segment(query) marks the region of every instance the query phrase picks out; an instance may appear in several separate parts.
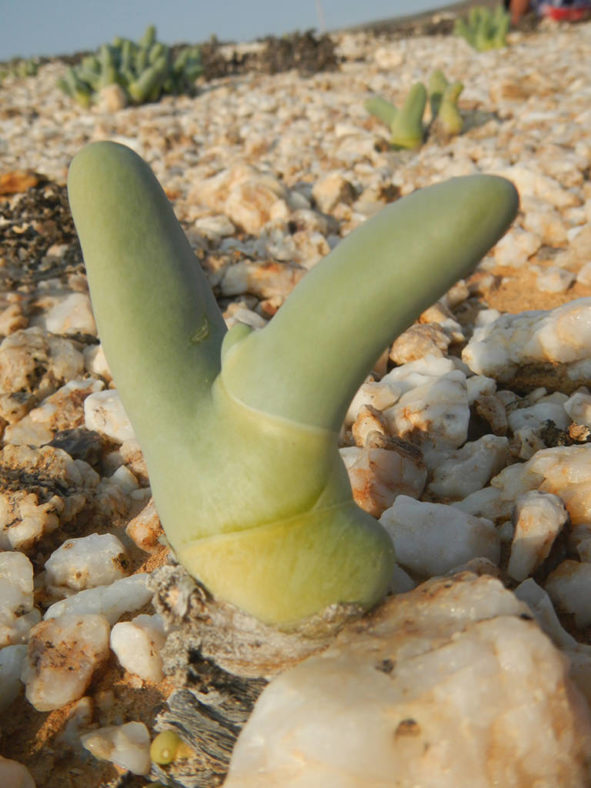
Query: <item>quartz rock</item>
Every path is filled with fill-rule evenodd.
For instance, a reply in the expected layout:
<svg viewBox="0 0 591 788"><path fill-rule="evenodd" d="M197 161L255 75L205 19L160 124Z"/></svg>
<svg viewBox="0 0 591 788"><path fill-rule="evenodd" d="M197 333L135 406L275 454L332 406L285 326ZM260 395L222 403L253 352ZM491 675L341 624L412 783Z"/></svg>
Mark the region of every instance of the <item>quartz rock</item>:
<svg viewBox="0 0 591 788"><path fill-rule="evenodd" d="M400 335L392 345L389 356L394 363L400 365L429 356L435 357L439 356L444 357L451 343L451 338L444 328L436 324L418 324L412 326Z"/></svg>
<svg viewBox="0 0 591 788"><path fill-rule="evenodd" d="M507 573L516 580L523 581L536 570L548 556L554 541L568 519L568 514L562 502L558 496L537 491L531 491L518 498L515 507L515 530Z"/></svg>
<svg viewBox="0 0 591 788"><path fill-rule="evenodd" d="M577 627L587 627L591 622L591 564L578 562L573 560L564 560L548 577L544 587L559 612L567 613L573 616Z"/></svg>
<svg viewBox="0 0 591 788"><path fill-rule="evenodd" d="M85 424L87 429L96 431L120 443L135 438L135 434L117 390L112 389L92 393L84 402Z"/></svg>
<svg viewBox="0 0 591 788"><path fill-rule="evenodd" d="M588 784L588 761L591 744L591 726L588 708L570 679L567 662L533 620L528 608L493 578L466 573L425 583L413 591L388 600L359 628L343 631L329 649L276 676L262 693L235 746L225 788L251 788L343 785L352 788L393 784L408 788L419 785L455 788L460 785L565 785L582 787Z"/></svg>
<svg viewBox="0 0 591 788"><path fill-rule="evenodd" d="M377 411L383 411L393 405L398 397L398 393L393 391L387 383L382 381L378 382L372 380L368 380L361 385L349 406L345 419L345 425L351 425L356 421L363 407L368 406L373 408Z"/></svg>
<svg viewBox="0 0 591 788"><path fill-rule="evenodd" d="M289 216L289 209L285 200L280 194L282 190L277 181L269 183L269 179L252 178L241 182L232 189L225 203L224 208L228 216L234 224L248 233L255 235L260 232L265 225L274 220L287 220Z"/></svg>
<svg viewBox="0 0 591 788"><path fill-rule="evenodd" d="M32 776L26 766L17 761L0 756L0 784L6 788L35 788L35 783Z"/></svg>
<svg viewBox="0 0 591 788"><path fill-rule="evenodd" d="M500 555L500 539L492 522L467 514L456 508L443 504L422 502L400 494L391 507L382 514L380 521L393 540L397 561L405 568L425 578L445 573L474 558L485 557L497 565Z"/></svg>
<svg viewBox="0 0 591 788"><path fill-rule="evenodd" d="M391 448L372 448L346 447L339 450L348 472L355 501L361 508L377 518L390 507L398 495L403 494L415 498L419 497L426 483L427 472L420 455L412 451L412 447L405 449L403 445L393 444Z"/></svg>
<svg viewBox="0 0 591 788"><path fill-rule="evenodd" d="M566 225L559 211L550 207L546 202L538 201L537 206L532 200L532 204L527 206L526 210L524 211L523 224L524 229L539 237L543 244L551 246L560 246L566 243L568 239Z"/></svg>
<svg viewBox="0 0 591 788"><path fill-rule="evenodd" d="M406 384L404 392L393 406L383 412L392 434L418 444L422 449L428 467L432 467L429 450L437 446L438 450L457 448L466 442L470 415L466 384L466 376L460 370L454 369L441 375L431 374L426 370L420 373L416 385L412 385L413 378L398 378L393 374L420 362L411 362L388 374L382 381L394 386L399 383Z"/></svg>
<svg viewBox="0 0 591 788"><path fill-rule="evenodd" d="M44 618L51 619L68 615L81 616L91 614L97 614L105 617L112 626L124 613L133 612L139 609L152 599L152 594L147 585L148 575L144 573L139 573L128 577L117 580L109 585L86 589L53 604L46 611Z"/></svg>
<svg viewBox="0 0 591 788"><path fill-rule="evenodd" d="M102 378L108 382L112 382L112 376L104 352L102 345L88 345L83 352L84 364L86 371L92 375Z"/></svg>
<svg viewBox="0 0 591 788"><path fill-rule="evenodd" d="M575 392L564 404L564 409L570 417L575 423L591 427L591 394L587 390Z"/></svg>
<svg viewBox="0 0 591 788"><path fill-rule="evenodd" d="M339 203L351 204L355 199L355 191L352 185L344 176L337 172L333 172L316 182L312 190L312 195L320 211L324 213L331 213Z"/></svg>
<svg viewBox="0 0 591 788"><path fill-rule="evenodd" d="M462 354L463 361L477 374L487 375L505 383L522 379L527 370L521 369L529 365L534 368L546 363L552 367L552 375L548 375L542 384L563 391L572 390L588 381L591 370L591 298L581 298L567 303L550 311L539 310L512 315L508 314L502 315L492 322L477 327L471 339ZM540 385L538 372L535 385Z"/></svg>
<svg viewBox="0 0 591 788"><path fill-rule="evenodd" d="M296 266L274 262L256 263L242 261L229 267L226 271L220 285L222 294L226 296L234 296L249 293L263 299L279 297L284 300L305 274L305 270Z"/></svg>
<svg viewBox="0 0 591 788"><path fill-rule="evenodd" d="M0 336L4 337L28 326L28 320L23 311L22 303L16 302L10 304L5 308L0 311Z"/></svg>
<svg viewBox="0 0 591 788"><path fill-rule="evenodd" d="M574 282L576 277L572 272L556 266L550 266L538 272L537 281L537 286L543 292L549 292L562 293L568 290Z"/></svg>
<svg viewBox="0 0 591 788"><path fill-rule="evenodd" d="M503 491L492 486L488 486L476 491L468 495L463 500L451 503L451 505L468 514L490 520L496 524L500 524L511 516L514 500L503 495Z"/></svg>
<svg viewBox="0 0 591 788"><path fill-rule="evenodd" d="M526 472L532 484L543 492L552 493L561 498L569 514L571 527L591 522L591 443L578 446L558 447L546 449L538 452L528 461Z"/></svg>
<svg viewBox="0 0 591 788"><path fill-rule="evenodd" d="M25 641L32 626L38 623L40 616L39 611L34 608L33 593L33 567L29 559L22 552L0 552L0 647L21 643Z"/></svg>
<svg viewBox="0 0 591 788"><path fill-rule="evenodd" d="M104 386L103 382L93 379L76 380L70 381L44 400L40 405L29 412L26 416L16 423L7 427L4 436L5 443L19 445L38 446L50 442L57 431L78 427L84 424L83 400L89 395L102 390Z"/></svg>
<svg viewBox="0 0 591 788"><path fill-rule="evenodd" d="M537 252L541 245L541 239L536 235L517 227L512 227L496 245L494 249L494 256L495 260L499 265L517 268L523 266L531 256Z"/></svg>
<svg viewBox="0 0 591 788"><path fill-rule="evenodd" d="M80 730L91 726L93 720L94 706L93 698L85 696L74 702L68 712L67 720L63 729L56 739L56 743L62 744L69 748L74 749L80 746Z"/></svg>
<svg viewBox="0 0 591 788"><path fill-rule="evenodd" d="M68 539L50 555L45 565L47 586L63 592L77 591L98 586L105 586L125 576L128 570L128 561L125 548L114 534L95 534L84 537Z"/></svg>
<svg viewBox="0 0 591 788"><path fill-rule="evenodd" d="M109 623L103 615L64 615L40 622L31 631L27 656L22 673L22 679L26 686L26 698L39 711L48 711L59 708L82 697L88 686L96 669L107 659L109 652Z"/></svg>
<svg viewBox="0 0 591 788"><path fill-rule="evenodd" d="M577 282L586 286L591 285L591 261L584 264L578 272L577 275Z"/></svg>
<svg viewBox="0 0 591 788"><path fill-rule="evenodd" d="M2 711L11 705L18 696L23 685L20 680L21 673L27 653L27 646L23 644L10 645L0 648L0 711Z"/></svg>
<svg viewBox="0 0 591 788"><path fill-rule="evenodd" d="M244 163L240 163L195 185L189 196L189 200L199 203L224 214L236 225L248 233L256 235L270 221L277 219L286 220L290 214L286 201L287 194L282 184L271 174L261 172Z"/></svg>
<svg viewBox="0 0 591 788"><path fill-rule="evenodd" d="M148 730L142 722L129 722L123 725L103 727L81 736L81 744L96 758L112 762L120 768L138 775L146 775L150 772L151 764L149 749L150 745L150 736Z"/></svg>
<svg viewBox="0 0 591 788"><path fill-rule="evenodd" d="M552 421L558 429L564 430L568 427L570 420L565 410L563 402L550 401L546 398L541 400L530 406L520 407L510 410L508 414L508 424L512 431L516 433L524 428L537 429L542 428L547 421Z"/></svg>
<svg viewBox="0 0 591 788"><path fill-rule="evenodd" d="M370 406L364 405L360 409L357 417L351 428L351 434L357 447L366 448L385 448L388 440L387 429L382 416L378 410Z"/></svg>
<svg viewBox="0 0 591 788"><path fill-rule="evenodd" d="M60 335L84 334L96 337L97 331L89 295L81 292L58 294L47 298L51 302L45 305L47 311L43 312L32 321L32 325L36 325L53 334Z"/></svg>
<svg viewBox="0 0 591 788"><path fill-rule="evenodd" d="M19 394L19 399L29 402L27 409L51 394L66 382L79 376L84 368L83 357L70 340L52 335L37 326L15 332L4 339L0 345L0 391L10 395ZM17 419L11 418L5 403L2 409L2 416L10 422ZM23 414L18 413L18 419Z"/></svg>
<svg viewBox="0 0 591 788"><path fill-rule="evenodd" d="M139 548L147 552L153 552L159 547L159 539L163 534L163 530L152 498L151 497L146 506L130 521L126 527L126 533Z"/></svg>
<svg viewBox="0 0 591 788"><path fill-rule="evenodd" d="M499 173L508 178L514 183L520 194L526 197L535 197L557 208L563 208L578 204L577 196L571 191L563 188L557 180L526 165L517 164Z"/></svg>
<svg viewBox="0 0 591 788"><path fill-rule="evenodd" d="M7 445L0 452L0 463L13 482L6 490L0 492L0 549L26 549L62 524L70 522L84 507L96 488L99 479L98 474L83 460L74 460L62 450L48 445L37 448Z"/></svg>
<svg viewBox="0 0 591 788"><path fill-rule="evenodd" d="M588 704L591 703L591 645L580 643L562 627L550 598L544 589L539 586L533 579L529 578L520 584L514 592L517 597L527 603L541 628L552 640L557 647L568 657L570 664L570 675L573 680L586 699Z"/></svg>
<svg viewBox="0 0 591 788"><path fill-rule="evenodd" d="M491 477L500 471L506 465L509 454L509 441L505 437L490 435L486 435L476 441L466 443L461 448L450 453L434 470L428 489L431 496L435 496L441 499L456 500L465 498L471 493L480 490L490 481Z"/></svg>
<svg viewBox="0 0 591 788"><path fill-rule="evenodd" d="M161 651L166 639L163 620L160 615L138 615L130 621L116 623L113 627L111 632L110 645L121 665L129 672L147 681L157 682L162 680L163 676Z"/></svg>
<svg viewBox="0 0 591 788"><path fill-rule="evenodd" d="M219 215L208 216L202 217L196 220L195 225L196 230L210 240L218 243L221 238L234 235L236 229L227 216L218 214Z"/></svg>

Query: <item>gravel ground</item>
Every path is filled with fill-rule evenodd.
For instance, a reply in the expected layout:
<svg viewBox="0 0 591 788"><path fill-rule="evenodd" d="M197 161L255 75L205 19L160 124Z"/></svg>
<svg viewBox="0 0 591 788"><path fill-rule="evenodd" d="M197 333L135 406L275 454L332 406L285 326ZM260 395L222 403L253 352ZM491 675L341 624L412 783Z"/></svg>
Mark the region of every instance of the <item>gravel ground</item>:
<svg viewBox="0 0 591 788"><path fill-rule="evenodd" d="M511 33L508 49L478 54L447 32L445 14L406 38L385 30L342 33L334 37L336 63L320 73L242 71L203 82L195 96L168 97L156 104L113 109L107 95L90 111L75 106L54 85L66 67L59 59L44 64L35 78L6 78L0 86L0 415L4 443L0 452L0 555L5 611L0 654L17 647L0 671L0 753L27 766L38 787L147 785L150 778L92 757L79 737L107 726L141 721L150 735L178 677L136 673L134 661L115 654L111 626L154 611L143 579L170 561L156 515L149 508L149 479L138 444L116 397L92 317L80 249L70 217L64 185L70 159L89 140L113 139L131 146L150 163L166 191L230 323L240 320L260 328L275 314L294 285L345 236L390 201L445 178L479 172L503 173L519 188L522 208L513 228L468 281L459 284L383 355L371 383L388 396L412 365L429 363L418 370L442 387L416 414L430 429L408 428L392 410L394 399L376 407L369 428L367 410L351 412L341 439L357 502L376 517L420 523L407 498L457 511L463 509L494 524L498 546L483 574L498 576L509 590L530 577L549 593L565 631L587 648L591 618L581 599L591 599L591 583L582 572L591 560L588 499L544 471L534 484L523 469L544 460L544 451L568 448L587 453L591 423L589 316L591 309L591 136L591 25L543 25ZM415 80L427 81L435 68L465 84L459 104L465 131L450 140L431 135L418 152L391 151L386 129L364 111L364 99L377 92L399 104ZM121 611L103 600L100 615L108 620L106 641L97 628L89 638L95 656L89 661L73 653L71 635L45 629L49 606L89 588L109 586L138 577L134 590L114 594L128 602ZM533 491L557 497L548 522L557 528L548 550L519 555L514 539L519 517L516 498ZM90 664L88 681L63 702L50 702L34 671L61 636L68 647L70 673ZM414 559L411 544L398 591L482 558L485 549L453 558L445 566ZM65 540L116 536L119 546L104 542L103 563L90 566L96 543L84 542L78 559L59 565ZM451 436L428 408L442 403L465 418L465 431ZM200 786L221 784L227 760L201 763ZM521 346L524 335L532 337L545 320L552 337L538 354ZM507 494L502 508L468 496L492 488ZM524 322L483 330L502 314L519 316ZM402 451L409 476L404 484L390 459ZM555 454L549 463L568 476L568 460ZM60 665L53 664L45 681L61 679ZM369 458L374 450L387 451L388 463ZM27 696L17 677L26 664ZM151 619L154 649L161 620ZM512 488L503 472L508 466L518 482ZM458 465L468 487L457 490ZM251 706L264 681L249 689ZM491 461L482 476L481 448ZM579 691L589 700L588 685L579 677ZM375 445L366 436L376 431L383 436ZM449 381L460 381L456 400ZM88 563L86 580L75 573ZM534 321L522 313L539 309ZM22 588L17 601L8 589ZM360 403L374 402L366 391Z"/></svg>

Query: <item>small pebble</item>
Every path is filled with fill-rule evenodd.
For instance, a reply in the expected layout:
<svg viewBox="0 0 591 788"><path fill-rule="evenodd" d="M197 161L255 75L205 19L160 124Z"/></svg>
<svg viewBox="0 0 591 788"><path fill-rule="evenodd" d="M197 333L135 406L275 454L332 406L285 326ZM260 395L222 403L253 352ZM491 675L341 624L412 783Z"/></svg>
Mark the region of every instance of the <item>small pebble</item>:
<svg viewBox="0 0 591 788"><path fill-rule="evenodd" d="M96 431L120 443L135 438L133 428L126 413L118 393L115 389L104 390L92 394L85 399L84 403L85 425L87 429Z"/></svg>
<svg viewBox="0 0 591 788"><path fill-rule="evenodd" d="M559 496L537 491L531 491L517 499L515 507L515 529L507 571L510 576L519 581L523 581L535 571L548 556L555 540L568 519L568 514Z"/></svg>
<svg viewBox="0 0 591 788"><path fill-rule="evenodd" d="M67 615L79 615L96 614L105 616L111 625L117 622L124 613L133 612L144 606L152 597L152 593L148 588L147 583L148 575L144 573L140 573L124 578L110 584L83 590L65 599L52 604L46 611L44 618L50 619Z"/></svg>
<svg viewBox="0 0 591 788"><path fill-rule="evenodd" d="M558 611L572 615L577 627L588 627L591 623L591 563L582 563L572 560L564 560L548 577L544 586Z"/></svg>
<svg viewBox="0 0 591 788"><path fill-rule="evenodd" d="M114 625L111 632L110 644L120 663L127 671L147 681L156 682L161 681L163 677L161 651L165 641L164 623L159 615L140 615L127 622L120 622Z"/></svg>
<svg viewBox="0 0 591 788"><path fill-rule="evenodd" d="M497 564L500 556L500 540L493 523L488 520L464 513L456 508L442 504L417 501L407 496L399 495L393 505L382 514L380 521L393 540L397 560L403 567L422 577L431 577L449 572L473 558L484 557Z"/></svg>
<svg viewBox="0 0 591 788"><path fill-rule="evenodd" d="M142 722L129 722L123 725L103 727L81 736L81 744L97 759L110 761L120 768L137 775L147 775L150 771L151 766L150 751L150 736L148 730Z"/></svg>
<svg viewBox="0 0 591 788"><path fill-rule="evenodd" d="M97 668L107 659L109 652L109 623L103 615L74 615L61 616L40 622L31 631L26 660L23 666L21 677L26 686L26 698L39 711L48 711L59 708L83 696Z"/></svg>
<svg viewBox="0 0 591 788"><path fill-rule="evenodd" d="M114 534L90 534L89 536L65 540L61 546L51 554L45 565L47 585L77 591L98 586L109 585L128 574L128 560L124 546Z"/></svg>

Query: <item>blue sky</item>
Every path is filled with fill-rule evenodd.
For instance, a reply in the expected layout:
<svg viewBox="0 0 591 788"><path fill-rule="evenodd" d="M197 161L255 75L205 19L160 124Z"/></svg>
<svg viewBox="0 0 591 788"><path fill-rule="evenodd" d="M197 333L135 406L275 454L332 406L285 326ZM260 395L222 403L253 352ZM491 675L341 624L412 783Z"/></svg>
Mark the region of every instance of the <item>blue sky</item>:
<svg viewBox="0 0 591 788"><path fill-rule="evenodd" d="M118 35L138 40L148 23L157 24L159 40L166 43L203 41L215 33L220 39L247 41L264 35L318 28L318 6L322 9L327 29L331 29L394 16L400 16L447 5L449 0L308 0L164 0L0 0L0 60L23 56L66 54L84 50L93 50Z"/></svg>

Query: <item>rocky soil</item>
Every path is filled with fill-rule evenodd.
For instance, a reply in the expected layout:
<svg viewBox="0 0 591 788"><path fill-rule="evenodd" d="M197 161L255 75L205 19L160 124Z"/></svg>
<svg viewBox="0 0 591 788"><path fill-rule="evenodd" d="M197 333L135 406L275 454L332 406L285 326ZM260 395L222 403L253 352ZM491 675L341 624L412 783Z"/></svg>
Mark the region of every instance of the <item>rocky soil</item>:
<svg viewBox="0 0 591 788"><path fill-rule="evenodd" d="M416 749L395 751L402 785L432 785L433 775L448 769L453 785L472 785L475 773L488 775L480 785L591 785L591 25L543 25L510 34L510 47L480 55L448 33L448 17L432 19L431 35L343 33L322 49L322 70L229 67L227 74L200 83L196 96L169 97L142 107L117 107L108 92L92 110L79 109L55 86L66 65L58 59L44 64L34 78L7 77L0 86L0 754L26 766L37 787L138 786L174 778L183 786L219 785L225 780L231 750L256 698L277 669L217 664L215 639L186 635L186 611L208 606L173 564L151 501L147 469L101 352L64 181L71 158L89 140L112 139L130 145L154 167L230 324L240 321L262 328L293 288L340 240L383 206L414 190L456 175L485 172L505 175L520 189L521 209L514 226L469 279L458 284L385 352L355 399L342 430L342 452L358 504L380 520L391 533L401 565L392 581L394 596L367 626L380 647L358 646L356 660L380 652L380 681L402 681L415 706L401 706L397 685L387 713L399 715L396 741L424 741L411 723L433 699L406 679L409 642L434 655L430 674L514 642L515 653L529 654L523 677L511 673L512 655L505 655L476 681L506 689L474 694L474 679L465 673L449 697L472 698L458 705L450 753L424 765ZM387 131L363 109L366 97L376 93L401 102L415 80L427 81L436 67L465 86L460 102L464 133L449 140L434 135L416 152L396 152L389 148ZM229 785L338 784L313 771L315 732L301 734L305 770L278 779L256 737L270 739L281 768L291 759L270 699L253 715L271 726L241 740ZM467 771L454 771L467 750L459 737L476 717L487 732L538 693L543 667L547 690L529 719L527 755L499 748L497 762L511 764L502 775L490 754L490 740L475 746ZM289 731L304 729L323 681L313 662L273 689ZM170 765L150 764L149 743L158 729L175 726L189 748ZM345 628L326 655L336 671L358 633ZM324 730L346 714L337 700L341 683L324 699ZM400 624L414 615L431 622L400 642ZM292 680L308 704L300 717L288 710ZM438 663L441 642L462 641L466 651ZM370 785L351 763L333 765L349 774L347 785ZM183 613L170 600L170 588L189 588ZM369 745L353 743L370 768L381 762ZM451 719L431 720L429 736L444 738ZM19 767L0 761L8 784L18 785ZM252 48L223 50L229 61L241 63ZM432 623L425 599L447 611ZM554 726L556 751L541 737ZM356 731L382 711L355 720ZM370 696L389 695L371 683Z"/></svg>

